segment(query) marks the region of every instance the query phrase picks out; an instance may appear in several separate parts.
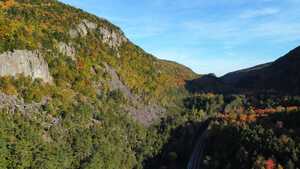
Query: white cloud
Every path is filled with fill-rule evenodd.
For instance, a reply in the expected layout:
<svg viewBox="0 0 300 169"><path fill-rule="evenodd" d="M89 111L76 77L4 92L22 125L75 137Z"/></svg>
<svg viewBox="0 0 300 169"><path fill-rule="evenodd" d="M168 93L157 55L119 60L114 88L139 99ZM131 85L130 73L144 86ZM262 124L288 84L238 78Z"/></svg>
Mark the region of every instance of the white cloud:
<svg viewBox="0 0 300 169"><path fill-rule="evenodd" d="M277 57L280 49L274 49L274 52L269 52L267 48L279 46L283 48L292 46L300 41L300 0L255 0L251 1L245 0L219 0L215 1L199 0L144 0L140 1L130 0L126 1L118 0L88 0L84 3L79 0L63 0L63 1L72 3L106 18L122 28L128 37L142 47L152 53L161 58L173 60L185 64L200 73L205 73L214 72L219 75L229 71L243 68L268 61L266 58ZM267 46L265 51L262 46Z"/></svg>
<svg viewBox="0 0 300 169"><path fill-rule="evenodd" d="M191 21L182 23L183 27L188 30L193 34L194 39L205 40L205 39L222 42L230 46L225 48L229 48L233 45L237 45L244 42L248 42L252 40L268 41L281 42L287 42L291 41L300 40L300 23L293 20L282 19L272 19L260 21L246 21L243 19L236 19L217 21L206 21L208 22L200 21Z"/></svg>
<svg viewBox="0 0 300 169"><path fill-rule="evenodd" d="M276 8L264 8L262 9L257 9L247 10L240 14L240 18L246 19L251 18L260 17L274 15L279 13L280 11L280 9Z"/></svg>

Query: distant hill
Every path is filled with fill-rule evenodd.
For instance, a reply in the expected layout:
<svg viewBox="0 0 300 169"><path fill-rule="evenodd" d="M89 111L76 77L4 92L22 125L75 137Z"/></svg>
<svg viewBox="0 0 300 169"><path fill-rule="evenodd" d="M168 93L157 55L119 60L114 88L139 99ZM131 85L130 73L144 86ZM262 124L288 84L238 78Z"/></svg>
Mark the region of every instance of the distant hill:
<svg viewBox="0 0 300 169"><path fill-rule="evenodd" d="M225 91L231 90L221 81L221 80L213 74L208 74L206 75L202 75L198 78L191 80L189 80L186 84L186 88L192 93L204 93L208 92L217 93L222 93Z"/></svg>
<svg viewBox="0 0 300 169"><path fill-rule="evenodd" d="M299 70L300 64L300 47L297 47L275 61L236 71L227 74L219 78L212 74L202 75L197 78L192 80L188 80L186 84L186 88L192 93L205 92L228 93L233 93L264 92L296 94L300 93L300 74Z"/></svg>
<svg viewBox="0 0 300 169"><path fill-rule="evenodd" d="M273 63L271 62L269 63L267 63L259 65L253 67L240 70L229 73L221 77L222 81L225 83L230 84L237 83L239 80L241 78L247 74L252 71L256 71L262 69L271 65Z"/></svg>
<svg viewBox="0 0 300 169"><path fill-rule="evenodd" d="M178 140L189 139L198 130L189 124L189 121L201 120L217 112L225 106L223 96L203 95L192 94L196 92L231 91L236 88L250 90L276 90L284 92L299 92L299 61L300 49L298 48L274 62L229 74L220 79L212 74L200 76L187 67L174 62L158 59L130 41L120 28L106 20L55 0L0 0L0 168L17 169L61 169L141 169L145 168L147 160L157 162L156 156L161 153L165 143L169 141L175 128L186 123L188 127L187 131L176 133ZM169 163L188 155L188 151L183 154L171 150L163 155L168 157L165 161ZM186 144L180 142L179 146L184 146L182 150L186 151ZM240 103L237 98L232 107Z"/></svg>
<svg viewBox="0 0 300 169"><path fill-rule="evenodd" d="M300 93L300 74L299 70L300 64L300 47L297 47L280 58L273 62L260 65L251 68L238 71L227 74L220 78L224 84L230 85L235 88L248 90L259 91L263 90L266 91L271 91L283 93Z"/></svg>

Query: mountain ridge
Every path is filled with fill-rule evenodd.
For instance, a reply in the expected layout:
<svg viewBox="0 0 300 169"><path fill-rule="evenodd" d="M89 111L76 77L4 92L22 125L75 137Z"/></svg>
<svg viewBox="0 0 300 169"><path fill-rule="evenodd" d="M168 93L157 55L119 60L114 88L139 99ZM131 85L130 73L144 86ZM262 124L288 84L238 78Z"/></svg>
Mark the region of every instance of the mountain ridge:
<svg viewBox="0 0 300 169"><path fill-rule="evenodd" d="M166 141L172 128L186 120L186 115L182 100L189 94L185 87L186 80L192 79L198 75L185 66L172 62L158 59L130 41L121 29L107 20L88 13L55 0L1 0L0 5L0 100L0 152L0 168L45 168L50 169L63 168L76 169L80 168L85 169L99 168L108 169L143 169L145 160L157 155ZM165 119L172 120L172 126L158 127Z"/></svg>
<svg viewBox="0 0 300 169"><path fill-rule="evenodd" d="M91 87L99 90L120 90L115 87L112 89L107 80L103 79L99 73L107 71L107 64L114 71L119 78L113 78L122 82L124 87L120 88L121 93L128 96L129 91L142 98L141 102L158 102L154 104L160 103L156 98L164 100L163 104L167 104L166 92L180 88L184 89L184 85L185 81L197 75L190 69L177 63L158 59L134 44L125 36L122 30L105 19L87 13L83 11L64 4L57 1L49 1L41 0L37 1L17 0L9 0L1 3L2 9L0 16L7 24L0 28L0 32L4 32L7 36L1 38L0 52L3 53L9 51L17 57L22 57L23 53L16 53L16 50L22 50L25 52L37 51L41 57L38 59L47 64L39 69L30 69L31 61L23 60L29 63L27 67L23 67L17 72L9 71L2 66L0 72L1 76L21 74L27 76L43 69L44 76L31 76L41 78L46 82L52 81L56 85L62 81L72 87L76 84L76 76L82 76L84 83L100 83L94 80L99 79L103 84ZM21 64L12 59L12 64L16 69ZM58 67L57 63L65 65L65 68ZM6 65L5 61L0 63ZM172 84L171 88L167 85ZM65 71L69 74L67 77ZM127 86L127 92L124 90Z"/></svg>
<svg viewBox="0 0 300 169"><path fill-rule="evenodd" d="M267 92L281 94L296 94L300 93L300 89L299 88L300 84L299 73L296 68L300 66L300 45L284 55L275 60L275 61L257 65L252 67L239 70L228 73L220 77L218 77L213 74L200 75L200 77L187 81L186 88L192 93L202 92L223 93L256 93Z"/></svg>
<svg viewBox="0 0 300 169"><path fill-rule="evenodd" d="M299 93L299 87L297 87L300 83L298 76L297 67L300 66L300 58L299 60L300 52L300 45L294 49L288 52L288 53L272 62L255 66L250 68L230 73L225 75L220 78L225 84L232 85L238 88L242 88L252 90L274 90L280 92Z"/></svg>
<svg viewBox="0 0 300 169"><path fill-rule="evenodd" d="M256 140L260 144L256 134L244 127L245 121L253 121L262 114L253 114L253 108L276 106L276 110L284 110L280 105L300 104L298 97L262 97L239 95L233 92L234 87L250 90L257 85L258 89L264 89L260 82L255 79L262 72L268 74L265 79L273 84L277 79L272 81L272 77L277 77L290 83L293 78L299 75L297 71L299 50L290 52L287 56L270 66L244 70L247 83L237 80L236 84L226 84L214 75L198 75L187 67L174 62L158 59L130 41L118 27L106 20L55 0L1 0L0 6L0 168L15 169L31 168L36 169L122 169L185 168L199 136L207 125L212 117L212 126L207 129L216 132L216 139L210 138L208 146L214 150L203 157L208 165L212 159L213 169L228 163L227 157L233 160L230 146L235 144L237 132L230 126L230 122L236 122L237 126L244 128L251 137L245 137L253 153L247 158L250 162L257 159L257 147L252 147L251 141ZM274 153L286 153L287 138L282 142L276 137L271 137L276 143ZM296 162L298 154L296 145L291 142L289 155ZM256 130L264 137L263 147L269 140L269 130ZM239 147L244 145L240 142L235 156L239 158L242 151L244 155L250 154ZM285 124L298 124L293 117L291 122L278 123L280 128ZM227 89L230 95L213 94ZM218 143L224 141L223 133L227 136L228 144ZM224 159L222 163L214 162L218 158ZM227 117L224 113L230 113L228 121L224 121ZM278 145L282 145L282 150L278 151ZM202 147L199 153L206 153ZM270 153L269 147L263 152ZM244 163L243 159L234 162ZM287 68L282 71L282 65ZM288 74L288 77L278 76ZM199 91L202 86L205 90Z"/></svg>

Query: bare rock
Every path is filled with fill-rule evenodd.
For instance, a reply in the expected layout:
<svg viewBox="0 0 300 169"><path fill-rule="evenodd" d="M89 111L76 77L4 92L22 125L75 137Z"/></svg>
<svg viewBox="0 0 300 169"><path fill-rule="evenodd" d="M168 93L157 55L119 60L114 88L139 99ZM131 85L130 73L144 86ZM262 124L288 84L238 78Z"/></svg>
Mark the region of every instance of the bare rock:
<svg viewBox="0 0 300 169"><path fill-rule="evenodd" d="M72 39L77 38L79 35L78 31L75 29L71 29L70 31L69 29L69 34Z"/></svg>
<svg viewBox="0 0 300 169"><path fill-rule="evenodd" d="M20 99L16 97L18 96L13 96L7 95L3 93L0 93L0 110L5 110L9 113L13 113L20 112L25 115L31 115L28 113L39 112L39 111L40 108L42 103L35 103L27 104L29 103L24 103L23 99Z"/></svg>
<svg viewBox="0 0 300 169"><path fill-rule="evenodd" d="M154 103L148 104L144 104L138 96L132 93L128 87L122 81L118 75L114 68L110 67L108 64L104 63L105 71L109 74L111 78L109 82L111 90L120 90L125 97L127 99L131 102L131 106L125 106L124 109L131 114L134 119L143 124L146 126L148 126L154 121L160 117L165 111L166 113L166 109Z"/></svg>
<svg viewBox="0 0 300 169"><path fill-rule="evenodd" d="M129 112L133 117L134 119L143 124L146 126L148 126L157 119L164 113L166 112L166 109L156 104L152 104L146 105L139 103L138 104L136 101L135 106L129 106L125 107L125 110Z"/></svg>
<svg viewBox="0 0 300 169"><path fill-rule="evenodd" d="M113 90L120 90L124 96L128 99L133 99L134 97L129 88L122 82L120 78L116 72L114 68L110 67L108 64L104 63L105 69L105 71L109 74L111 78L109 82L110 86L110 89Z"/></svg>
<svg viewBox="0 0 300 169"><path fill-rule="evenodd" d="M104 44L105 42L109 47L113 48L117 48L121 46L122 44L127 42L128 41L127 39L121 31L110 30L110 29L104 27L100 27L99 29L100 35L101 33L101 38Z"/></svg>
<svg viewBox="0 0 300 169"><path fill-rule="evenodd" d="M15 76L18 74L22 74L25 76L29 76L35 79L38 78L42 79L45 82L50 83L52 82L52 78L49 72L48 65L44 60L42 56L36 51L20 50L14 50L16 51L2 53L0 56L0 76Z"/></svg>
<svg viewBox="0 0 300 169"><path fill-rule="evenodd" d="M29 118L33 120L39 121L43 128L47 130L54 126L58 126L61 121L62 120L58 117L54 117L50 114L48 114L46 118L41 118L40 114L44 114L48 113L43 110L43 106L48 104L49 99L45 97L41 102L35 103L37 102L26 103L22 98L18 98L17 96L6 95L6 94L0 92L0 110L4 113L11 114L20 113L25 117ZM45 131L43 135L43 137L46 141L50 141L52 140L49 134Z"/></svg>
<svg viewBox="0 0 300 169"><path fill-rule="evenodd" d="M72 45L64 43L65 42L59 42L58 47L59 52L63 54L64 55L68 56L69 57L73 60L75 61L76 59L76 50Z"/></svg>
<svg viewBox="0 0 300 169"><path fill-rule="evenodd" d="M88 30L85 24L83 22L81 23L77 26L77 30L81 37L83 37L87 36Z"/></svg>
<svg viewBox="0 0 300 169"><path fill-rule="evenodd" d="M69 32L70 37L72 38L83 37L87 36L87 35L89 31L93 31L97 28L97 24L96 24L85 19L83 20L77 25L75 29L71 29Z"/></svg>
<svg viewBox="0 0 300 169"><path fill-rule="evenodd" d="M115 49L119 48L122 44L128 41L128 40L124 35L124 33L119 30L114 30L109 28L105 26L98 27L98 25L97 24L92 22L85 19L84 18L73 30L72 28L69 32L70 37L72 38L83 37L87 36L88 32L92 32L96 30L101 34L101 36L102 42L106 44L110 47Z"/></svg>
<svg viewBox="0 0 300 169"><path fill-rule="evenodd" d="M86 27L90 30L95 30L97 28L97 24L89 21L85 19L81 22L84 23Z"/></svg>

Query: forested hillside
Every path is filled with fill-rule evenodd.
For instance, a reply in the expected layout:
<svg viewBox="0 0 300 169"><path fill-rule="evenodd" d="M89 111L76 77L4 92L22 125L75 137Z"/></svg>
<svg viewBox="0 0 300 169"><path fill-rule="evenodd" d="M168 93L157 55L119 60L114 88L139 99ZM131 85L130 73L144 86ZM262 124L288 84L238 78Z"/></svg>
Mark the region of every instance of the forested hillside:
<svg viewBox="0 0 300 169"><path fill-rule="evenodd" d="M299 169L300 142L299 137L299 110L300 106L299 87L299 47L274 62L230 74L222 78L218 78L214 74L198 75L188 68L174 62L158 59L131 42L119 28L108 21L55 0L0 0L0 168L7 169L184 169L219 169L230 168L261 169Z"/></svg>
<svg viewBox="0 0 300 169"><path fill-rule="evenodd" d="M189 69L176 63L160 60L147 53L137 46L130 42L119 28L102 18L97 17L54 0L0 0L0 7L0 104L0 168L18 169L33 168L53 169L72 168L85 168L122 169L142 168L144 159L155 155L168 137L169 126L163 130L158 127L161 119L171 115L180 117L183 111L182 100L188 93L184 87L185 81L198 76ZM185 121L182 117L176 121Z"/></svg>
<svg viewBox="0 0 300 169"><path fill-rule="evenodd" d="M240 89L245 91L249 90L250 91L264 91L291 94L299 93L300 89L299 88L300 84L298 68L300 64L300 47L297 47L278 59L273 62L260 65L251 68L238 71L230 73L220 78L225 84L230 85L236 89Z"/></svg>

